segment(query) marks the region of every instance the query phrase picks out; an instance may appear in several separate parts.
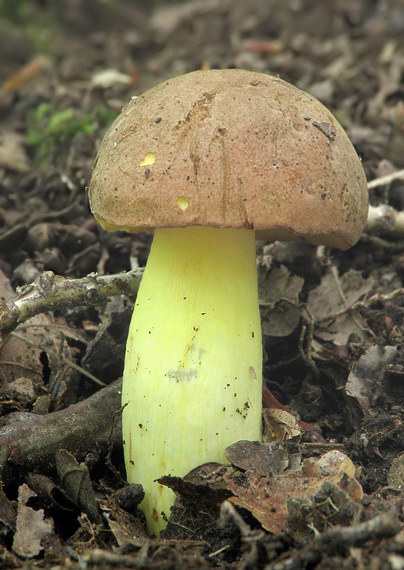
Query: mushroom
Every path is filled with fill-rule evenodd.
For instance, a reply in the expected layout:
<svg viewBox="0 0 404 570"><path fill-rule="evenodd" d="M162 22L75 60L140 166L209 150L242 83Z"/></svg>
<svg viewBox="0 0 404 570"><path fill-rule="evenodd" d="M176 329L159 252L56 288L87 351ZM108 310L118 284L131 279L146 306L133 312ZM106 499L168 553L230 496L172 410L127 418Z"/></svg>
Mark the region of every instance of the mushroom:
<svg viewBox="0 0 404 570"><path fill-rule="evenodd" d="M127 343L122 397L124 454L128 481L142 484L146 493L142 506L150 532L159 533L174 501L174 493L154 480L165 474L182 476L203 462L224 462L224 448L241 439L261 440L262 353L255 250L255 239L299 240L346 249L357 241L366 222L368 209L367 188L363 168L346 134L330 112L313 97L276 77L243 70L196 71L161 83L130 102L110 128L100 146L89 189L90 208L104 229L134 232L155 227L154 239L135 305Z"/></svg>

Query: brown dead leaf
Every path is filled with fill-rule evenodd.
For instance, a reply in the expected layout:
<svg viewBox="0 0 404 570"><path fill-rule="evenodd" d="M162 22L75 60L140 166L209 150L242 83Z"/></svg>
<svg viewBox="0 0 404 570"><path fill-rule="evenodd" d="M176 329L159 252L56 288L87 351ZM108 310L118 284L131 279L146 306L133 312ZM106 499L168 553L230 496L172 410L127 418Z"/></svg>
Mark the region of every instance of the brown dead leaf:
<svg viewBox="0 0 404 570"><path fill-rule="evenodd" d="M0 349L0 363L1 375L6 382L12 382L21 377L28 378L35 383L42 383L44 379L44 368L49 367L55 374L59 366L57 355L60 348L61 336L69 327L61 321L57 322L51 315L41 314L33 317L23 324L17 327L14 333L10 334ZM64 343L62 355L74 361L74 355L75 351L71 349Z"/></svg>
<svg viewBox="0 0 404 570"><path fill-rule="evenodd" d="M24 483L19 489L16 531L13 542L13 551L18 555L24 558L32 558L38 555L43 549L41 541L53 534L53 524L51 520L44 518L44 513L43 509L37 510L27 506L29 499L37 495Z"/></svg>
<svg viewBox="0 0 404 570"><path fill-rule="evenodd" d="M304 461L302 473L307 476L313 477L314 476L322 476L337 475L341 473L344 473L350 477L354 477L356 473L356 467L348 456L338 450L331 450L324 454L319 458L312 457L308 458Z"/></svg>
<svg viewBox="0 0 404 570"><path fill-rule="evenodd" d="M146 539L146 533L140 519L136 515L138 507L145 495L142 486L138 484L128 484L115 490L111 488L108 481L104 480L100 482L103 488L103 497L100 501L100 507L105 521L119 546L123 546L130 544L135 546L139 544L139 541Z"/></svg>
<svg viewBox="0 0 404 570"><path fill-rule="evenodd" d="M173 529L177 530L179 525L184 528L204 530L205 525L211 527L213 521L219 517L220 505L231 496L231 491L225 487L223 477L228 468L224 465L212 462L198 466L183 477L163 476L156 481L170 488L175 492L176 498L170 513L165 513L169 520L167 528L164 532L164 538L171 538L171 533ZM190 538L196 537L191 529Z"/></svg>
<svg viewBox="0 0 404 570"><path fill-rule="evenodd" d="M52 314L44 313L34 316L20 325L8 336L0 347L0 372L4 383L12 383L21 378L31 380L34 385L41 385L51 377L54 381L58 374L58 382L59 388L53 391L53 397L60 397L68 380L72 378L77 373L62 360L74 362L78 350L69 346L65 339L70 339L86 344L86 337L85 333L71 326L62 318L55 318ZM6 276L0 270L0 297L5 301L14 296L14 292Z"/></svg>
<svg viewBox="0 0 404 570"><path fill-rule="evenodd" d="M303 435L303 431L299 425L299 421L291 413L286 410L275 408L265 408L263 411L263 415L266 439L269 440L282 441L296 437L300 437Z"/></svg>
<svg viewBox="0 0 404 570"><path fill-rule="evenodd" d="M74 513L77 509L75 504L70 499L62 488L58 485L50 478L45 475L38 473L30 473L27 477L27 482L29 486L36 494L43 503L49 506L50 504L56 510L68 514Z"/></svg>
<svg viewBox="0 0 404 570"><path fill-rule="evenodd" d="M182 478L181 477L167 476L160 477L157 481L161 484L170 488L181 498L181 502L185 505L190 506L194 509L200 508L210 510L215 510L221 502L228 498L230 494L228 490L224 489L222 484L223 480L223 475L226 470L225 466L214 462L210 462L199 466L192 470Z"/></svg>
<svg viewBox="0 0 404 570"><path fill-rule="evenodd" d="M326 477L333 483L339 486L353 501L358 502L362 499L363 495L362 487L356 478L358 470L349 457L338 450L331 450L324 454L319 458L308 458L304 461L303 466L302 473L307 476Z"/></svg>
<svg viewBox="0 0 404 570"><path fill-rule="evenodd" d="M134 544L136 545L141 538L146 538L146 534L139 519L130 514L119 506L112 496L106 497L106 503L102 505L102 512L110 530L119 546L124 546L128 544Z"/></svg>
<svg viewBox="0 0 404 570"><path fill-rule="evenodd" d="M260 522L264 529L274 533L282 533L285 527L287 518L287 501L292 498L314 493L317 488L313 483L314 480L304 479L298 474L279 476L273 478L249 471L242 475L237 477L229 477L225 478L227 487L235 496L230 499L233 503L246 509Z"/></svg>
<svg viewBox="0 0 404 570"><path fill-rule="evenodd" d="M284 472L288 465L287 451L276 443L261 443L257 441L250 441L242 440L233 444L226 448L225 453L226 459L231 463L237 467L244 470L252 470L261 475L269 475L278 474Z"/></svg>
<svg viewBox="0 0 404 570"><path fill-rule="evenodd" d="M227 487L235 496L230 499L233 503L250 511L266 530L275 533L284 532L288 516L288 502L294 499L309 499L317 493L325 482L335 485L344 491L349 500L358 501L362 495L358 491L358 482L347 473L352 473L352 463L349 458L340 452L331 451L325 454L318 460L313 459L306 468L307 473L303 470L299 473L288 473L270 477L252 471L248 471L241 475L226 475L224 479ZM347 484L350 480L355 482L351 485ZM348 495L352 489L352 496Z"/></svg>

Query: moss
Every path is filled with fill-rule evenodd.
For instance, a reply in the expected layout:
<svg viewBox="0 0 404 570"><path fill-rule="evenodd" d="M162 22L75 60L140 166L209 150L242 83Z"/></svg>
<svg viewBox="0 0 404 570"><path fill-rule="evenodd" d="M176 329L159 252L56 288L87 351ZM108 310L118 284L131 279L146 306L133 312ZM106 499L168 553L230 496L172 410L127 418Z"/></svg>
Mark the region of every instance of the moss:
<svg viewBox="0 0 404 570"><path fill-rule="evenodd" d="M50 103L41 103L29 117L26 139L28 145L32 147L35 161L38 165L43 166L52 162L58 156L62 156L69 146L74 136L78 133L93 133L96 129L104 127L116 117L115 113L100 105L96 107L87 113L82 113L70 107L61 110L55 109Z"/></svg>

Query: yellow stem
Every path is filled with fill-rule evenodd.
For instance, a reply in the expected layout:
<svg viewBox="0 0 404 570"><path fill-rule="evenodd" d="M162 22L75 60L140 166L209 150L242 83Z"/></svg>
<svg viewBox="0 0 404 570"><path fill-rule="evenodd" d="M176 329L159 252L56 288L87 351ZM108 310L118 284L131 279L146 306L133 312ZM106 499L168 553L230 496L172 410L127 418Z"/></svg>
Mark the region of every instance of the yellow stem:
<svg viewBox="0 0 404 570"><path fill-rule="evenodd" d="M123 386L123 437L128 481L142 484L146 494L141 506L146 516L149 531L158 535L165 524L162 512L168 517L174 500L173 491L154 482L156 478L169 474L182 476L204 462L225 462L224 449L239 439L261 440L262 354L255 251L255 233L251 230L189 227L157 230L139 291L128 337Z"/></svg>

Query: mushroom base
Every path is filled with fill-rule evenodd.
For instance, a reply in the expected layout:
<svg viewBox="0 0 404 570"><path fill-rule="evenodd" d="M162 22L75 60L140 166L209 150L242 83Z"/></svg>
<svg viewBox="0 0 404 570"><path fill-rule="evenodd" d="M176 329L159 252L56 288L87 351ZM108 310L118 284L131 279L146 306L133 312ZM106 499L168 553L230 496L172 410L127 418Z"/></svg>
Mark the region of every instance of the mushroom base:
<svg viewBox="0 0 404 570"><path fill-rule="evenodd" d="M154 480L164 475L183 476L198 465L208 462L226 462L224 452L226 447L239 440L261 440L262 372L262 353L255 250L254 230L189 227L187 228L157 229L137 298L128 339L123 384L123 438L128 482L143 484L146 499L140 504L146 516L149 531L158 535L165 523L162 513L169 517L175 494Z"/></svg>

